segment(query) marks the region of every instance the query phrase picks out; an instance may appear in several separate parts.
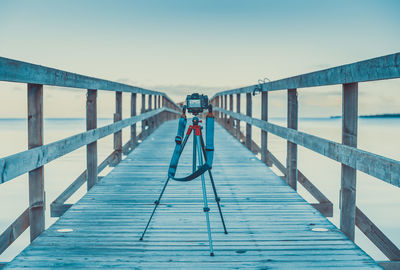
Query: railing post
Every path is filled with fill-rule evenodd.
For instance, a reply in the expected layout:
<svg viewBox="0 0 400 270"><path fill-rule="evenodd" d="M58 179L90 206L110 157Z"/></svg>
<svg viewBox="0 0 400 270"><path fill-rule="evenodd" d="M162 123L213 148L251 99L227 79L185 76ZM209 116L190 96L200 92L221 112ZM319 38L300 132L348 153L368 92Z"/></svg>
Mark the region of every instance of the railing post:
<svg viewBox="0 0 400 270"><path fill-rule="evenodd" d="M136 116L137 112L136 113L137 105L137 94L135 93L131 93L131 117ZM131 148L133 149L136 145L137 141L136 134L136 123L132 125L131 126Z"/></svg>
<svg viewBox="0 0 400 270"><path fill-rule="evenodd" d="M31 242L45 230L45 203L44 180L44 168L43 166L29 172L29 210L30 232L30 238ZM28 84L27 90L28 112L28 148L31 149L43 145L43 85L33 84Z"/></svg>
<svg viewBox="0 0 400 270"><path fill-rule="evenodd" d="M240 113L241 108L239 107L241 107L240 103L241 95L239 92L236 96L236 112L239 113ZM238 119L236 119L236 137L240 142L240 120Z"/></svg>
<svg viewBox="0 0 400 270"><path fill-rule="evenodd" d="M252 126L248 123L246 123L246 139L245 144L247 148L251 151L252 149ZM246 115L250 117L252 117L252 98L251 93L246 93Z"/></svg>
<svg viewBox="0 0 400 270"><path fill-rule="evenodd" d="M89 190L97 183L98 179L97 164L98 163L97 156L98 158L97 151L97 141L94 142L87 145L86 157L87 161L87 190ZM97 90L89 89L87 90L86 113L86 129L88 130L97 129Z"/></svg>
<svg viewBox="0 0 400 270"><path fill-rule="evenodd" d="M269 157L268 144L268 134L265 130L261 130L261 158L263 163L267 164L267 166L271 167L272 163ZM268 122L268 92L267 91L263 92L262 92L261 113L261 119L264 121Z"/></svg>
<svg viewBox="0 0 400 270"><path fill-rule="evenodd" d="M234 118L230 116L229 119L229 131L232 135L233 133L233 124ZM229 95L229 109L232 113L233 111L233 94Z"/></svg>
<svg viewBox="0 0 400 270"><path fill-rule="evenodd" d="M356 200L356 169L350 167L343 164L341 166L341 212L340 227L343 233L347 235L350 240L354 241L355 231ZM342 97L342 144L357 148L357 136L358 114L358 83L350 83L348 84L343 84Z"/></svg>
<svg viewBox="0 0 400 270"><path fill-rule="evenodd" d="M143 141L146 136L146 120L142 120L141 125L141 131L142 139ZM146 106L145 102L146 96L147 95L143 94L141 96L141 114L143 114L146 110Z"/></svg>
<svg viewBox="0 0 400 270"><path fill-rule="evenodd" d="M152 118L148 118L148 134L146 135L150 135L152 132L153 127L152 123L153 119ZM152 109L152 95L148 95L148 106L147 111L151 111Z"/></svg>
<svg viewBox="0 0 400 270"><path fill-rule="evenodd" d="M213 106L215 107L219 107L219 96L216 96L214 100L214 102ZM214 113L217 121L219 121L220 113L221 112L217 111Z"/></svg>
<svg viewBox="0 0 400 270"><path fill-rule="evenodd" d="M287 141L287 178L286 178L288 185L292 187L295 190L297 190L297 144ZM298 130L298 102L297 89L288 89L287 94L288 92L287 115L287 127L293 129Z"/></svg>
<svg viewBox="0 0 400 270"><path fill-rule="evenodd" d="M224 114L224 119L223 124L226 130L227 128L228 130L227 124L228 118L227 114ZM222 96L224 97L224 109L227 110L227 95Z"/></svg>
<svg viewBox="0 0 400 270"><path fill-rule="evenodd" d="M114 134L114 151L116 151L116 159L114 164L118 164L121 161L122 157L122 130L119 131L115 133ZM117 91L116 94L115 105L116 103L116 111L114 115L114 123L119 121L122 120L122 92Z"/></svg>

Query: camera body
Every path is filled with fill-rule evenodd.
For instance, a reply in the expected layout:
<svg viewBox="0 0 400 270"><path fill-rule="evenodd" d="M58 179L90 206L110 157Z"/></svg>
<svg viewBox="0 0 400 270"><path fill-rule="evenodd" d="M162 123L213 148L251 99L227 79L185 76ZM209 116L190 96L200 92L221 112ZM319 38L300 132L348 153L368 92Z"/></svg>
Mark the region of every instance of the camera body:
<svg viewBox="0 0 400 270"><path fill-rule="evenodd" d="M208 97L207 95L201 95L197 93L193 93L193 94L187 96L186 99L186 107L188 112L194 114L192 115L196 115L203 112L204 109L207 109L209 104Z"/></svg>

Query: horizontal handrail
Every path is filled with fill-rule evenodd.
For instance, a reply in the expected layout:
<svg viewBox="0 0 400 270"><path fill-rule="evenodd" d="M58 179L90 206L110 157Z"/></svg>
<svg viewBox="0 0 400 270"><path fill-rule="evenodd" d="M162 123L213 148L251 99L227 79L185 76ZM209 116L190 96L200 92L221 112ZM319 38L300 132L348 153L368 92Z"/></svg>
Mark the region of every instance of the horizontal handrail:
<svg viewBox="0 0 400 270"><path fill-rule="evenodd" d="M124 92L145 94L162 96L169 100L173 105L179 108L165 93L155 91L111 81L87 76L48 67L25 62L7 58L0 57L0 81L4 81L37 84L85 89L93 89L117 92Z"/></svg>
<svg viewBox="0 0 400 270"><path fill-rule="evenodd" d="M326 69L278 80L265 83L258 85L253 85L231 90L222 91L214 95L213 97L227 95L242 93L250 93L261 87L263 91L271 91L282 90L330 85L342 84L380 80L400 78L400 52L388 55L358 62Z"/></svg>
<svg viewBox="0 0 400 270"><path fill-rule="evenodd" d="M400 187L400 162L398 161L342 144L322 138L299 131L289 128L282 127L265 121L240 114L217 107L213 109L257 127L263 130L278 136L282 138L311 150L353 168L380 179L395 186Z"/></svg>
<svg viewBox="0 0 400 270"><path fill-rule="evenodd" d="M10 180L14 178L44 165L81 147L96 141L102 138L117 132L140 121L150 118L164 111L180 114L175 110L164 107L143 113L137 116L122 120L100 128L90 130L61 140L25 151L6 157L0 159L0 184Z"/></svg>

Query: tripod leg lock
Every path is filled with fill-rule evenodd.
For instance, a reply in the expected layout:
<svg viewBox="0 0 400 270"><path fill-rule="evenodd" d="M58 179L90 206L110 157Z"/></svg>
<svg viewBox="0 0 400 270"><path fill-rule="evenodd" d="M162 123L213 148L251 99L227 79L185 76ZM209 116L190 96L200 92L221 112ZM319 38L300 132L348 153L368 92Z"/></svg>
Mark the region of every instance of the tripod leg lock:
<svg viewBox="0 0 400 270"><path fill-rule="evenodd" d="M217 197L215 198L216 202L220 202L221 201L220 197Z"/></svg>
<svg viewBox="0 0 400 270"><path fill-rule="evenodd" d="M154 202L155 205L159 205L159 201L157 200L155 201Z"/></svg>
<svg viewBox="0 0 400 270"><path fill-rule="evenodd" d="M208 207L204 207L203 210L205 212L209 212L210 210L210 208Z"/></svg>

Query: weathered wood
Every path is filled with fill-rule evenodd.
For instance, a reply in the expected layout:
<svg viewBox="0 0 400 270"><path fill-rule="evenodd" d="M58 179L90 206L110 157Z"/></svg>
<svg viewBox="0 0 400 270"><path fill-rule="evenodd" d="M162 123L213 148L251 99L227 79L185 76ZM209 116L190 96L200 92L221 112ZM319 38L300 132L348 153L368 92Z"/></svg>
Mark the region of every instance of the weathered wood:
<svg viewBox="0 0 400 270"><path fill-rule="evenodd" d="M292 77L265 83L262 86L263 91L285 90L288 89L314 87L318 86L342 84L389 79L400 78L400 52L388 55L349 64L318 71ZM251 93L260 87L258 84L231 90L222 91L215 95L225 95L241 93Z"/></svg>
<svg viewBox="0 0 400 270"><path fill-rule="evenodd" d="M335 142L302 132L292 129L285 128L274 124L233 112L228 111L218 107L214 110L226 113L247 123L249 123L277 136L302 146L322 155L368 174L382 180L395 186L400 187L400 162L395 160L378 155L352 147Z"/></svg>
<svg viewBox="0 0 400 270"><path fill-rule="evenodd" d="M261 160L270 167L272 166L272 161L269 160L268 155L268 134L265 130L261 130ZM263 92L262 94L261 107L261 119L264 121L268 121L268 92ZM239 95L241 94L236 94Z"/></svg>
<svg viewBox="0 0 400 270"><path fill-rule="evenodd" d="M116 159L114 161L116 162L112 164L114 166L120 162L122 158L122 130L118 130L120 131L115 132L113 138L114 138L113 143L113 148L117 155ZM116 92L115 99L115 111L113 121L114 119L114 123L118 122L122 120L122 92Z"/></svg>
<svg viewBox="0 0 400 270"><path fill-rule="evenodd" d="M354 241L355 229L356 207L356 169L342 163L341 177L340 216L340 228L350 239ZM342 94L342 144L345 145L356 148L357 146L357 135L358 113L358 83L353 83L351 84L344 84Z"/></svg>
<svg viewBox="0 0 400 270"><path fill-rule="evenodd" d="M279 268L288 269L365 268L378 268L375 262L288 186L242 145L231 137L220 125L216 124L215 137L216 149L213 170L215 182L221 198L222 207L230 234L224 235L215 203L210 204L210 216L216 257L209 257L206 227L202 210L202 194L198 181L183 183L174 181L169 183L149 230L143 241L138 240L147 221L165 178L171 156L164 153L172 153L175 145L171 140L176 134L177 121L170 121L161 126L152 135L153 140L145 140L109 174L61 217L43 234L9 264L8 268L63 268L84 269L88 268L193 269L254 269ZM177 174L185 174L191 167L190 162L181 164ZM182 153L182 161L191 159L191 150ZM64 233L57 230L69 228L74 231ZM313 231L312 228L324 228L328 231ZM206 177L208 189L211 184Z"/></svg>
<svg viewBox="0 0 400 270"><path fill-rule="evenodd" d="M0 235L0 255L29 227L29 208L27 208L6 230Z"/></svg>
<svg viewBox="0 0 400 270"><path fill-rule="evenodd" d="M97 156L97 140L87 145L86 157L87 161L87 191L97 183L97 161L98 163ZM91 90L89 89L87 93L86 110L86 131L98 128L97 127L97 90Z"/></svg>
<svg viewBox="0 0 400 270"><path fill-rule="evenodd" d="M116 132L124 128L162 112L167 111L174 114L178 113L176 110L167 108L162 108L133 117L99 128L78 134L58 141L9 156L0 159L0 183L8 181L18 176L28 172L46 164L58 158L79 148Z"/></svg>
<svg viewBox="0 0 400 270"><path fill-rule="evenodd" d="M149 136L152 132L153 128L153 118L149 118L148 121L148 134ZM152 95L149 95L148 98L148 106L147 111L151 111L152 109Z"/></svg>
<svg viewBox="0 0 400 270"><path fill-rule="evenodd" d="M400 261L400 251L398 247L375 225L357 206L356 208L356 224L359 229L368 237L375 246L379 248L379 249L389 260L394 261Z"/></svg>
<svg viewBox="0 0 400 270"><path fill-rule="evenodd" d="M239 113L240 113L241 107L240 109L241 105L240 103L241 97L240 93L239 93L237 94L236 95L236 112ZM240 120L238 119L236 119L236 137L239 141L240 139Z"/></svg>
<svg viewBox="0 0 400 270"><path fill-rule="evenodd" d="M246 123L246 139L245 144L247 148L251 150L252 148L252 127L250 123ZM247 93L246 96L246 115L249 117L253 116L252 115L252 98L251 93Z"/></svg>
<svg viewBox="0 0 400 270"><path fill-rule="evenodd" d="M43 166L38 166L29 172L29 200L30 238L31 242L45 230L45 203L44 180L44 170ZM33 84L28 84L27 92L28 110L28 149L36 149L43 145L43 85Z"/></svg>
<svg viewBox="0 0 400 270"><path fill-rule="evenodd" d="M295 190L297 190L297 145L291 141L287 141L287 159L286 163L287 173L286 179L289 185ZM287 94L288 92L287 101L287 128L298 130L298 106L297 89L288 89Z"/></svg>
<svg viewBox="0 0 400 270"><path fill-rule="evenodd" d="M136 93L132 93L131 96L131 117L136 116L137 114L136 110L137 108L137 95ZM133 149L136 146L137 142L136 134L137 132L136 127L136 123L132 125L131 126L131 137L130 144Z"/></svg>

